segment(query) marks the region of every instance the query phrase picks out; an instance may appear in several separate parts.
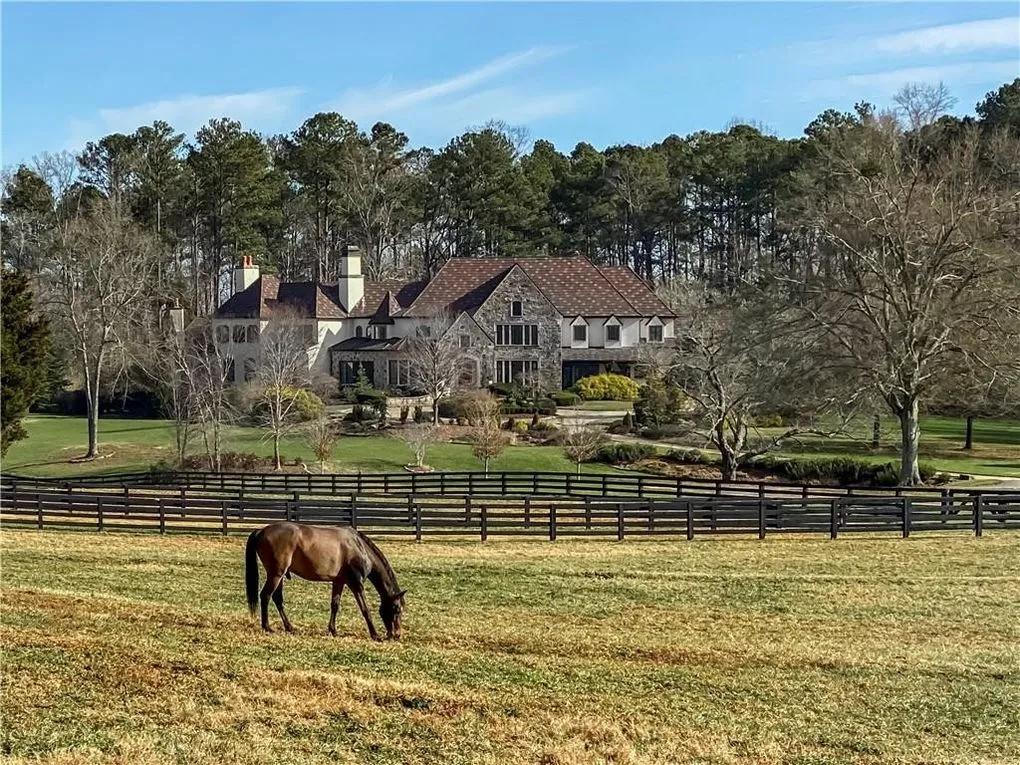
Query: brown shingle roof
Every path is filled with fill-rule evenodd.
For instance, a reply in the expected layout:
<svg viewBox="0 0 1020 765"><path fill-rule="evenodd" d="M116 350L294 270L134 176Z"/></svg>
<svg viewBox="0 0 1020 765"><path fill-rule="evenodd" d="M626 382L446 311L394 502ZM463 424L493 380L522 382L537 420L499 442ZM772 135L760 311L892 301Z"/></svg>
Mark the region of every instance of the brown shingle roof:
<svg viewBox="0 0 1020 765"><path fill-rule="evenodd" d="M643 316L655 316L666 317L675 315L668 307L631 268L624 266L601 266L597 269L611 282L619 293Z"/></svg>
<svg viewBox="0 0 1020 765"><path fill-rule="evenodd" d="M370 318L378 322L388 322L397 316L426 316L444 311L474 313L516 265L521 268L563 316L673 316L668 308L630 268L623 266L595 266L583 256L566 257L506 258L454 258L447 262L430 282L406 282L391 280L365 283L365 296L348 314L339 302L337 285L311 282L280 282L276 276L263 276L247 289L231 297L215 313L218 318L268 318L285 306L306 316L323 319Z"/></svg>

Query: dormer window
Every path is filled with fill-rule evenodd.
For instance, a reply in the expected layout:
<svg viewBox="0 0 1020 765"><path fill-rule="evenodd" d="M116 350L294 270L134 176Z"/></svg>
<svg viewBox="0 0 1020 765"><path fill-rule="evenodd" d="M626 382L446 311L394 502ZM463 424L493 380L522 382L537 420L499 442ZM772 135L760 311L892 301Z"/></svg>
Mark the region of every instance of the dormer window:
<svg viewBox="0 0 1020 765"><path fill-rule="evenodd" d="M523 317L523 305L522 301L518 300L513 300L510 304L510 317Z"/></svg>
<svg viewBox="0 0 1020 765"><path fill-rule="evenodd" d="M587 342L587 326L584 324L581 324L573 326L573 342Z"/></svg>
<svg viewBox="0 0 1020 765"><path fill-rule="evenodd" d="M663 342L663 327L660 325L649 325L648 330L649 342L654 343L659 343Z"/></svg>
<svg viewBox="0 0 1020 765"><path fill-rule="evenodd" d="M606 325L606 342L616 343L620 341L620 326L615 324Z"/></svg>

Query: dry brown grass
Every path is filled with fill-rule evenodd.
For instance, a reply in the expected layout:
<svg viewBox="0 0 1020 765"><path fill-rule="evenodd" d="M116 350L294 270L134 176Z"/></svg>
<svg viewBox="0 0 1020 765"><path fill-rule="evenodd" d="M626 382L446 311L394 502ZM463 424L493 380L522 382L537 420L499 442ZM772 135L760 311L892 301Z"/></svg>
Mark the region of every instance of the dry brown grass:
<svg viewBox="0 0 1020 765"><path fill-rule="evenodd" d="M407 638L401 643L371 644L350 600L341 609L341 638L326 637L328 587L302 582L287 583L288 607L299 633L262 635L249 620L243 603L240 538L2 531L3 756L6 762L89 763L564 763L710 763L725 765L1020 762L1020 536L1013 534L913 538L655 541L466 542L382 542L408 592Z"/></svg>

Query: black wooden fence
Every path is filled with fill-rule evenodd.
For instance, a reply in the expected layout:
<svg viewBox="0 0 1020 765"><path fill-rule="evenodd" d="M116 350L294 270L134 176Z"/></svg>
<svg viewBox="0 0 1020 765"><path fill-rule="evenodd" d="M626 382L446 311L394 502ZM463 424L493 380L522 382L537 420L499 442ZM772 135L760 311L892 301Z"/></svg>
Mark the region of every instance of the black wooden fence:
<svg viewBox="0 0 1020 765"><path fill-rule="evenodd" d="M688 497L822 498L843 496L910 497L951 501L963 497L1009 495L1008 491L955 488L908 487L848 487L768 482L697 479L633 473L601 474L582 474L547 472L469 472L332 474L175 472L169 473L138 472L62 479L36 478L8 475L0 476L0 483L23 486L118 486L181 487L209 492L229 492L241 495L303 494L332 496L381 494L503 496L576 496L662 499Z"/></svg>
<svg viewBox="0 0 1020 765"><path fill-rule="evenodd" d="M354 525L377 534L397 534L420 539L425 535L468 535L485 540L491 536L533 536L551 539L572 535L624 537L640 535L671 535L689 538L707 534L734 534L827 533L830 537L861 532L894 532L903 536L926 531L967 531L979 536L987 529L1020 529L1020 494L996 493L884 496L785 497L679 496L663 499L522 496L440 496L433 494L394 496L349 495L338 497L294 494L291 498L244 496L237 492L216 495L180 487L48 485L38 482L28 486L6 479L0 483L0 523L10 526L64 529L218 533L245 532L275 521Z"/></svg>

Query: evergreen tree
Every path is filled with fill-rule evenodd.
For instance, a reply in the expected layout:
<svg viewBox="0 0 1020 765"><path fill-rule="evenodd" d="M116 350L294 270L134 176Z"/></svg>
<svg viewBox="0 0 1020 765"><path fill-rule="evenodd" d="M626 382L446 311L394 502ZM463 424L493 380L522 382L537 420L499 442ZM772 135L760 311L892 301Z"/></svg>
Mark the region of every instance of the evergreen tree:
<svg viewBox="0 0 1020 765"><path fill-rule="evenodd" d="M46 318L34 316L32 292L25 274L18 272L7 272L0 281L0 291L2 306L0 310L0 420L2 424L2 438L0 442L0 454L5 455L11 444L27 436L21 421L44 388L50 336Z"/></svg>

